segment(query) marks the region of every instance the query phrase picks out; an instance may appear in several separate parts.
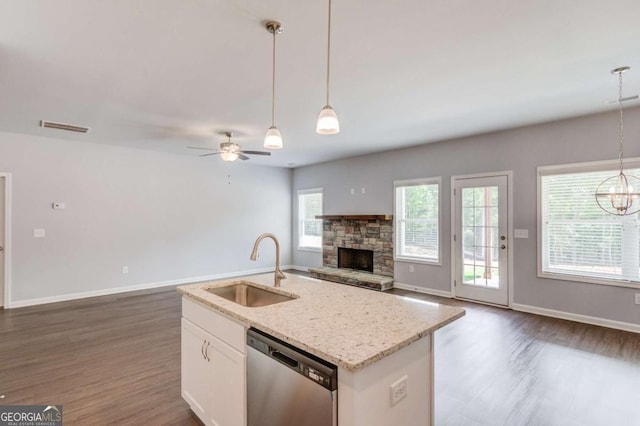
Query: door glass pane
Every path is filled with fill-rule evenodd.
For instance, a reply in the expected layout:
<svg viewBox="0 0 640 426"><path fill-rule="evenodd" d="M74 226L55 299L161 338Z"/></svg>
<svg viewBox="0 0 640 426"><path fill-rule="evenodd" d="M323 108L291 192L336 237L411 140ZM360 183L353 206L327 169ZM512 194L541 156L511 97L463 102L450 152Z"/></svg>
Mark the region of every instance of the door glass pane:
<svg viewBox="0 0 640 426"><path fill-rule="evenodd" d="M462 219L463 239L462 243L463 253L463 283L470 285L495 288L499 288L499 267L498 263L500 246L498 222L498 186L489 186L487 187L462 188L462 200L463 204Z"/></svg>

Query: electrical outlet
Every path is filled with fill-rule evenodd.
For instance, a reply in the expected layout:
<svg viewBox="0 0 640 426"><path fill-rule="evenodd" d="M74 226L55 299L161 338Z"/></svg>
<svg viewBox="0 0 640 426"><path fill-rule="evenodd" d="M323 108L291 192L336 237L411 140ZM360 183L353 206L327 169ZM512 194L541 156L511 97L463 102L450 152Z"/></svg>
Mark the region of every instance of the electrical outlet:
<svg viewBox="0 0 640 426"><path fill-rule="evenodd" d="M636 305L640 305L640 293L635 293L635 303Z"/></svg>
<svg viewBox="0 0 640 426"><path fill-rule="evenodd" d="M353 188L350 189L350 194L353 195L355 194L355 189Z"/></svg>
<svg viewBox="0 0 640 426"><path fill-rule="evenodd" d="M415 269L414 266L415 265L409 265L409 272L412 273L413 273Z"/></svg>
<svg viewBox="0 0 640 426"><path fill-rule="evenodd" d="M129 270L128 266L123 266L122 269L122 274L128 274Z"/></svg>
<svg viewBox="0 0 640 426"><path fill-rule="evenodd" d="M400 401L407 396L408 390L407 381L409 376L404 376L390 386L390 398L391 406L396 405Z"/></svg>
<svg viewBox="0 0 640 426"><path fill-rule="evenodd" d="M366 193L366 189L367 188L363 187L361 189L361 194L365 194Z"/></svg>

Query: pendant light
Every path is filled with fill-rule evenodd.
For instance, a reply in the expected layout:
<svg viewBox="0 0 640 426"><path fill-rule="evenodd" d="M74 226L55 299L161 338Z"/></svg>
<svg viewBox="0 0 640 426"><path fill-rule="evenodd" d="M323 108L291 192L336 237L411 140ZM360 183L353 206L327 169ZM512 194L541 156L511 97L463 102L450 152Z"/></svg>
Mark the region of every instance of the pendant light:
<svg viewBox="0 0 640 426"><path fill-rule="evenodd" d="M332 1L329 0L328 25L327 59L326 84L326 103L318 117L316 125L316 132L320 134L337 134L340 130L338 118L335 112L330 105L329 101L330 83L330 57L331 35L331 9Z"/></svg>
<svg viewBox="0 0 640 426"><path fill-rule="evenodd" d="M610 214L620 216L625 216L634 214L640 211L640 191L640 180L633 176L625 174L623 170L623 149L624 135L622 98L622 85L623 73L631 69L625 66L612 70L611 73L619 76L619 90L618 95L619 117L619 174L611 177L603 181L598 187L595 195L598 205L605 211Z"/></svg>
<svg viewBox="0 0 640 426"><path fill-rule="evenodd" d="M276 35L282 33L281 23L274 21L268 21L266 24L266 28L273 36L272 63L272 114L271 116L272 120L271 125L265 134L264 143L264 147L270 149L281 149L283 146L283 141L281 133L275 125L275 85L276 63Z"/></svg>

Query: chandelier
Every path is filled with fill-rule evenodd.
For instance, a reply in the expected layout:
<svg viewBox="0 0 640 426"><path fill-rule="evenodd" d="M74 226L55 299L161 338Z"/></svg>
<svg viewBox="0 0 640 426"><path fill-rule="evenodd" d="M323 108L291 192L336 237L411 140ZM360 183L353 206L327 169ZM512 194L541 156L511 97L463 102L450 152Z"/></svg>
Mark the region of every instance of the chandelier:
<svg viewBox="0 0 640 426"><path fill-rule="evenodd" d="M599 207L609 214L620 216L624 216L636 214L640 209L640 191L640 181L637 177L625 174L623 164L623 152L624 132L622 100L622 85L623 73L631 69L625 66L612 70L611 73L619 76L619 90L618 94L619 118L619 173L603 181L598 187L596 191L595 197Z"/></svg>

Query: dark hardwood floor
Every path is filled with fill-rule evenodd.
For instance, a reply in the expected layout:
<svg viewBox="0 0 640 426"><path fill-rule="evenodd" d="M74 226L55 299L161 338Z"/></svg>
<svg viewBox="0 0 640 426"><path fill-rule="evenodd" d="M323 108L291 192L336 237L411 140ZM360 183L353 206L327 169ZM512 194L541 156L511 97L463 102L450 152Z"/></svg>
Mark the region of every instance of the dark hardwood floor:
<svg viewBox="0 0 640 426"><path fill-rule="evenodd" d="M466 316L435 333L435 411L436 425L581 425L613 426L640 425L640 335L633 333L481 305L413 293L394 289L393 293L465 308Z"/></svg>
<svg viewBox="0 0 640 426"><path fill-rule="evenodd" d="M436 332L436 425L640 425L640 339L640 335L397 290L392 291L397 294L464 307L468 315ZM180 295L172 288L88 299L19 309L0 311L0 396L0 405L25 404L62 404L65 424L90 425L115 424L132 425L194 425L199 423L180 396Z"/></svg>

